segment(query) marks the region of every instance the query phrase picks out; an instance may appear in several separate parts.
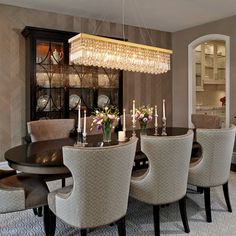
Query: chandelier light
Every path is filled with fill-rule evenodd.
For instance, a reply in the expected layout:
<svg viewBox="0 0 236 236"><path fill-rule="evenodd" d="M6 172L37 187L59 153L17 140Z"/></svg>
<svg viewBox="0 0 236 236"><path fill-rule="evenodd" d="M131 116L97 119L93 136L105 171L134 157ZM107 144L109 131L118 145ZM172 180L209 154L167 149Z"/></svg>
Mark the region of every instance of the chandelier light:
<svg viewBox="0 0 236 236"><path fill-rule="evenodd" d="M148 73L155 74L159 74L167 72L170 68L170 56L173 52L171 50L154 47L130 42L102 37L81 33L68 40L71 45L70 58L70 62L74 64L84 65L89 66L94 66L138 72Z"/></svg>

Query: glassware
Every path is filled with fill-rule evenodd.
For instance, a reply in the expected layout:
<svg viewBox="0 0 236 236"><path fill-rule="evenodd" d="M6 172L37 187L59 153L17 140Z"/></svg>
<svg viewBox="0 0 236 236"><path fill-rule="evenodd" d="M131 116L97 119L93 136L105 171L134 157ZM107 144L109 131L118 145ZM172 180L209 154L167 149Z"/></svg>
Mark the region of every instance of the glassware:
<svg viewBox="0 0 236 236"><path fill-rule="evenodd" d="M112 129L111 124L112 123L106 122L102 124L103 136L103 142L111 142L111 127Z"/></svg>

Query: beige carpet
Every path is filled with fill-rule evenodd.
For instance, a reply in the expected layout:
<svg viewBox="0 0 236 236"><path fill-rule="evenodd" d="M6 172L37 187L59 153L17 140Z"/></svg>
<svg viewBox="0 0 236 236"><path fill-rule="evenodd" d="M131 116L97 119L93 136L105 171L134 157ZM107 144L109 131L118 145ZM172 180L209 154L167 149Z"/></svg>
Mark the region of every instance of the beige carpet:
<svg viewBox="0 0 236 236"><path fill-rule="evenodd" d="M232 172L230 178L230 194L233 213L227 212L223 194L222 187L213 188L211 192L212 200L212 223L206 223L205 218L204 204L203 195L197 194L188 194L187 205L187 210L190 228L189 236L231 236L236 235L236 173ZM0 215L0 236L9 236L13 235L26 236L44 235L43 226L43 219L34 216L32 210L25 211ZM154 235L153 226L152 207L130 198L127 216L127 236L149 236ZM168 207L161 208L161 235L188 235L183 232L183 228L178 208L178 204L173 204ZM57 224L56 235L61 236L79 235L79 231L65 224L61 220L57 220ZM94 230L88 234L92 236L112 236L118 235L116 226L107 226ZM60 186L60 182L50 182L50 190Z"/></svg>

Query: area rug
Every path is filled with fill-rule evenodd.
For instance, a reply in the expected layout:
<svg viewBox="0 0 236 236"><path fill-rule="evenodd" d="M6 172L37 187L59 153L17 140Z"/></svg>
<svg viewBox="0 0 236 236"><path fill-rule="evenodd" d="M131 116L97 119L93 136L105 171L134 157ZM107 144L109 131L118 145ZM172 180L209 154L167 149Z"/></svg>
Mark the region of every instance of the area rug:
<svg viewBox="0 0 236 236"><path fill-rule="evenodd" d="M224 199L222 187L212 188L211 192L212 202L212 223L207 223L205 220L204 199L202 194L190 193L187 194L187 211L191 233L187 234L184 232L177 203L172 204L167 207L161 208L161 235L179 235L202 236L206 236L210 235L215 236L231 236L236 235L236 173L232 172L230 178L229 186L231 202L233 210L233 213L228 213ZM34 216L33 211L30 210L20 212L4 214L0 215L0 236L37 236L44 235L43 224L43 218ZM150 236L154 234L152 210L152 206L145 204L130 198L129 203L126 221L127 236ZM59 219L57 219L56 234L58 236L67 236L80 235L79 230L66 224ZM114 225L98 228L89 232L88 236L118 236L117 227ZM60 186L60 182L50 182L49 186L51 190Z"/></svg>

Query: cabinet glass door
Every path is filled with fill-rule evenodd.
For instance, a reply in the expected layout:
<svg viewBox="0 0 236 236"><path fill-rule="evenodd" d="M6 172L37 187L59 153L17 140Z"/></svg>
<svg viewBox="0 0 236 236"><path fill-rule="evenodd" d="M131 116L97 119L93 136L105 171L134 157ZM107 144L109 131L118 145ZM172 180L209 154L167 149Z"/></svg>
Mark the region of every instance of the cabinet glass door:
<svg viewBox="0 0 236 236"><path fill-rule="evenodd" d="M36 99L37 103L36 110L36 119L45 118L63 118L65 98L64 90L65 84L63 68L64 63L63 47L63 43L58 42L42 41L36 40L36 58L35 56L36 63Z"/></svg>

